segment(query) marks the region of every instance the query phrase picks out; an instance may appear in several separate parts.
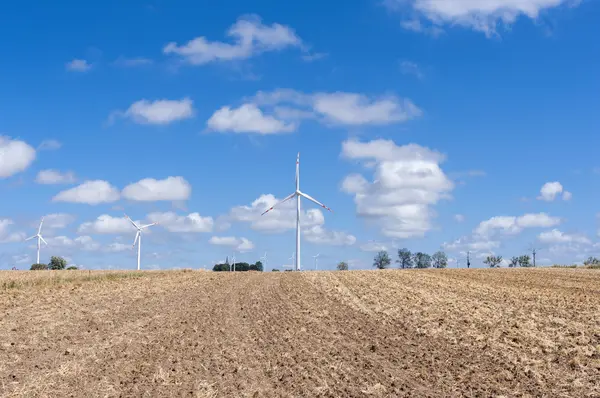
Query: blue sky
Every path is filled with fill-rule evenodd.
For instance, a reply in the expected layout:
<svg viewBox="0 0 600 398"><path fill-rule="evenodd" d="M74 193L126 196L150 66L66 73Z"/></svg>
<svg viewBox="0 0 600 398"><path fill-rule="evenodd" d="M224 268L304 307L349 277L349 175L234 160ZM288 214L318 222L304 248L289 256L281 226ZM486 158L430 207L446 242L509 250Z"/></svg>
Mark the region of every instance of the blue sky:
<svg viewBox="0 0 600 398"><path fill-rule="evenodd" d="M126 1L91 4L69 1L59 8L35 0L3 6L0 23L2 61L0 65L0 190L3 198L0 217L0 268L28 268L35 258L35 245L23 239L34 234L40 217L47 216L42 234L50 245L42 248L42 261L57 254L86 269L136 267L135 251L131 249L135 232L122 213L142 222L160 222L143 237L142 268L207 267L236 253L238 260L253 262L268 251L269 268L284 266L295 249L293 205L260 217L261 212L294 191L295 153L301 152L301 189L333 209L333 215L303 200L302 267L313 268L312 256L320 252L319 268L333 268L338 261L347 260L353 268L370 268L377 249L393 252L402 247L431 253L442 248L462 265L469 250L477 267L488 254L510 257L537 247L540 264L573 263L600 252L597 197L600 193L600 163L597 158L600 99L600 45L597 40L600 4L592 0L490 0L477 6L466 0L355 0L344 5L310 1L295 3L224 1L216 8L189 1Z"/></svg>

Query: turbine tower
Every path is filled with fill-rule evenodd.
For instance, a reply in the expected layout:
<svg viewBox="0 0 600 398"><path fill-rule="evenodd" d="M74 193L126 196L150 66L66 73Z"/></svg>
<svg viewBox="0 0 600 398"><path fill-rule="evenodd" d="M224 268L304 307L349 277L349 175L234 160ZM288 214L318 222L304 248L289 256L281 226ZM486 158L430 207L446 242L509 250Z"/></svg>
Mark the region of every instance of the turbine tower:
<svg viewBox="0 0 600 398"><path fill-rule="evenodd" d="M263 259L264 261L263 271L264 270L268 269L267 268L267 252L265 252L264 256L260 257L261 262Z"/></svg>
<svg viewBox="0 0 600 398"><path fill-rule="evenodd" d="M143 226L139 226L130 218L125 213L125 216L137 230L136 236L134 242L132 246L132 248L134 248L137 242L138 247L137 260L137 269L139 272L140 268L141 248L141 236L142 230L154 225L158 224L157 222L149 224Z"/></svg>
<svg viewBox="0 0 600 398"><path fill-rule="evenodd" d="M318 258L320 255L321 254L316 254L318 255L313 256L315 264L315 271L317 270L318 264Z"/></svg>
<svg viewBox="0 0 600 398"><path fill-rule="evenodd" d="M41 234L42 224L43 226L44 217L42 217L38 230L37 234L26 239L26 241L30 240L37 237L38 238L37 243L37 259L36 264L40 264L40 252L41 242L43 242L46 246L48 245L46 241L43 238Z"/></svg>
<svg viewBox="0 0 600 398"><path fill-rule="evenodd" d="M296 272L300 270L300 219L300 198L303 197L311 201L329 211L332 212L332 210L312 197L307 194L300 191L299 174L299 158L300 154L298 153L297 157L296 168L296 191L271 207L262 214L263 215L274 209L276 207L291 199L296 198L296 247L295 264Z"/></svg>

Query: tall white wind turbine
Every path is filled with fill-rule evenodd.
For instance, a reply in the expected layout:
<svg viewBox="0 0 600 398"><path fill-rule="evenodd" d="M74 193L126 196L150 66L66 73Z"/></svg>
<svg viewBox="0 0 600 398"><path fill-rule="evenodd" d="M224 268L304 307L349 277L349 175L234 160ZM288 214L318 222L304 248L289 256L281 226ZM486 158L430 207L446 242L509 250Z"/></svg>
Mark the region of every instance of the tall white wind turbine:
<svg viewBox="0 0 600 398"><path fill-rule="evenodd" d="M135 239L132 248L134 248L137 242L138 247L137 260L137 269L139 272L140 268L141 248L141 236L142 230L154 225L158 224L157 222L149 224L142 226L138 226L130 217L125 214L125 216L137 230Z"/></svg>
<svg viewBox="0 0 600 398"><path fill-rule="evenodd" d="M263 270L266 270L267 268L267 252L265 252L264 256L260 257L260 260L263 261Z"/></svg>
<svg viewBox="0 0 600 398"><path fill-rule="evenodd" d="M37 234L26 239L26 241L30 240L37 237L38 238L37 243L37 259L36 264L40 264L40 252L41 242L43 242L46 246L48 245L46 241L43 238L41 234L42 224L43 226L44 217L42 217L38 230Z"/></svg>
<svg viewBox="0 0 600 398"><path fill-rule="evenodd" d="M300 198L303 197L311 201L329 211L332 212L332 210L309 195L300 191L299 174L299 158L300 154L298 153L297 157L296 168L296 188L295 192L285 198L281 201L277 203L262 214L263 215L274 209L277 206L293 198L296 198L296 246L295 265L296 271L300 271L300 259L301 261L300 249Z"/></svg>
<svg viewBox="0 0 600 398"><path fill-rule="evenodd" d="M316 254L318 255L313 256L315 264L315 270L317 270L318 264L318 258L320 255L321 254Z"/></svg>

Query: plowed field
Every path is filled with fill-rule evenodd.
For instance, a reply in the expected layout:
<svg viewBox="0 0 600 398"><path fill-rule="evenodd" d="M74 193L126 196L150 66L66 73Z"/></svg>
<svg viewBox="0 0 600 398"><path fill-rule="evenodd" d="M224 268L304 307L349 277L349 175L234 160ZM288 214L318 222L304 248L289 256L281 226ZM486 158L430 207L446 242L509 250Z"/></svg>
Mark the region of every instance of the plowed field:
<svg viewBox="0 0 600 398"><path fill-rule="evenodd" d="M147 396L238 397L438 397L469 396L600 397L600 271L564 269L505 269L501 270L456 270L272 273L148 272L140 274L88 274L84 272L0 272L0 396L111 397Z"/></svg>

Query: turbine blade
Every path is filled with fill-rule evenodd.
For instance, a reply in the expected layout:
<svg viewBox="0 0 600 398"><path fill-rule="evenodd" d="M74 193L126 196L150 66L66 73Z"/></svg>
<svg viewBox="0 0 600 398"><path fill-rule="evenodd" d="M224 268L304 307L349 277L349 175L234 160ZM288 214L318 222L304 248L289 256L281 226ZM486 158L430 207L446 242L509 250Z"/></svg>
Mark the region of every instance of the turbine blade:
<svg viewBox="0 0 600 398"><path fill-rule="evenodd" d="M43 241L46 246L48 246L48 243L44 240L42 236L40 234L39 239L40 237L41 241Z"/></svg>
<svg viewBox="0 0 600 398"><path fill-rule="evenodd" d="M295 197L296 193L295 192L293 193L282 200L274 205L260 215L263 215L274 209L274 208Z"/></svg>
<svg viewBox="0 0 600 398"><path fill-rule="evenodd" d="M333 213L333 211L328 207L313 198L309 195L302 192L299 193L299 194L309 200L320 206Z"/></svg>
<svg viewBox="0 0 600 398"><path fill-rule="evenodd" d="M24 240L27 241L37 237L37 235L33 235L35 236L32 236Z"/></svg>
<svg viewBox="0 0 600 398"><path fill-rule="evenodd" d="M140 229L144 229L158 224L158 222L153 222L155 223L148 224L140 227Z"/></svg>
<svg viewBox="0 0 600 398"><path fill-rule="evenodd" d="M133 248L134 248L138 241L139 235L140 235L140 231L138 230L136 233L135 239L133 244L132 247Z"/></svg>
<svg viewBox="0 0 600 398"><path fill-rule="evenodd" d="M125 216L135 228L139 230L140 229L136 223L126 214L125 215Z"/></svg>
<svg viewBox="0 0 600 398"><path fill-rule="evenodd" d="M299 172L299 158L300 154L298 152L297 156L296 169L296 180L295 178L296 183L296 187L298 188Z"/></svg>
<svg viewBox="0 0 600 398"><path fill-rule="evenodd" d="M38 234L42 233L41 232L42 227L44 219L44 217L42 217L41 220L38 230Z"/></svg>

